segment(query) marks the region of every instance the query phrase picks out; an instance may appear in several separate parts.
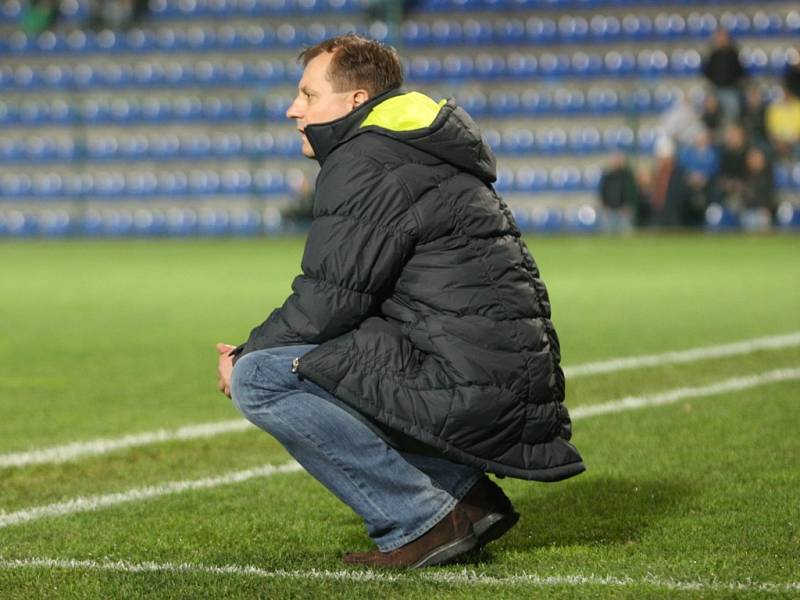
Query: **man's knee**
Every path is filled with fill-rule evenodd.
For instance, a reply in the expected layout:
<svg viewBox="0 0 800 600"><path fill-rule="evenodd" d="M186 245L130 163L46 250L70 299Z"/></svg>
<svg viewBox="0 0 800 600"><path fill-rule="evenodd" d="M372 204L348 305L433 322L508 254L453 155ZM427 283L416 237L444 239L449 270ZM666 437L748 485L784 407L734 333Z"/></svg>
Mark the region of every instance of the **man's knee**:
<svg viewBox="0 0 800 600"><path fill-rule="evenodd" d="M259 376L258 361L254 354L248 354L241 357L236 361L231 377L230 387L232 400L239 410L246 418L250 419L250 414L258 402L258 382Z"/></svg>
<svg viewBox="0 0 800 600"><path fill-rule="evenodd" d="M289 390L290 383L282 372L281 366L283 362L277 357L271 356L267 351L258 351L241 356L236 362L231 378L231 393L233 401L243 415L250 420L252 414L256 412L263 413L264 408L270 404L275 398Z"/></svg>

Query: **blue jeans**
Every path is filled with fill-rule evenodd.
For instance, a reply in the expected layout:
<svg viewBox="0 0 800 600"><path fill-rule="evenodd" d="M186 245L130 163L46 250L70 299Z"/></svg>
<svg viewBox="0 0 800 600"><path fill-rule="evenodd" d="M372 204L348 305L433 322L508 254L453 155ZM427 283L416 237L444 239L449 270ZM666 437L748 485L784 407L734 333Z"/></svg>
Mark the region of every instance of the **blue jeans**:
<svg viewBox="0 0 800 600"><path fill-rule="evenodd" d="M483 475L478 469L454 463L442 458L409 453L392 447L377 427L365 417L311 381L300 378L291 371L292 360L314 349L313 345L274 348L248 353L236 362L231 381L232 398L240 411L247 419L277 439L308 472L363 518L369 535L381 551L387 552L413 541L439 522Z"/></svg>

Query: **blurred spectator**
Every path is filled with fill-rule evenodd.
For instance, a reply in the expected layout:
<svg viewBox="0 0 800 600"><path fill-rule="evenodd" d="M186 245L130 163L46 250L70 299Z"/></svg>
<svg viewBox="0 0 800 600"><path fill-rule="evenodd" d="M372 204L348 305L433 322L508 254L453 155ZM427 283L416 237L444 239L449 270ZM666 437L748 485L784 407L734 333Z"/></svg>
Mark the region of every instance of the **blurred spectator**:
<svg viewBox="0 0 800 600"><path fill-rule="evenodd" d="M800 145L800 99L792 95L784 88L779 98L766 108L766 128L768 137L778 156L788 158L798 153Z"/></svg>
<svg viewBox="0 0 800 600"><path fill-rule="evenodd" d="M748 151L746 157L746 164L747 174L740 198L741 204L742 224L747 229L764 229L769 227L776 208L775 189L772 165L770 163L764 151L754 145ZM731 208L736 209L733 205Z"/></svg>
<svg viewBox="0 0 800 600"><path fill-rule="evenodd" d="M670 138L663 137L656 143L655 154L655 164L653 178L650 190L650 224L659 227L674 228L694 224L685 215L687 204L691 194L677 159L675 144Z"/></svg>
<svg viewBox="0 0 800 600"><path fill-rule="evenodd" d="M685 97L680 97L663 113L657 124L657 129L665 136L682 145L692 143L698 134L706 130L706 128L698 112L692 104Z"/></svg>
<svg viewBox="0 0 800 600"><path fill-rule="evenodd" d="M705 210L711 199L712 189L719 171L720 161L718 152L712 143L712 139L709 131L703 131L696 136L694 143L679 150L679 164L688 189L688 193L682 213L683 225L701 225L703 221Z"/></svg>
<svg viewBox="0 0 800 600"><path fill-rule="evenodd" d="M736 121L740 115L741 99L740 86L746 76L746 72L739 59L739 52L728 31L723 28L717 28L713 34L711 51L703 62L702 69L703 74L713 85L726 121L731 122Z"/></svg>
<svg viewBox="0 0 800 600"><path fill-rule="evenodd" d="M147 13L149 9L147 0L89 0L89 17L88 26L96 30L107 29L116 30L127 29L140 21Z"/></svg>
<svg viewBox="0 0 800 600"><path fill-rule="evenodd" d="M60 15L59 0L32 0L24 5L21 20L21 27L24 32L31 34L38 34L53 27L56 23Z"/></svg>
<svg viewBox="0 0 800 600"><path fill-rule="evenodd" d="M600 196L604 211L604 226L607 231L614 233L622 233L629 232L633 226L634 216L639 200L639 190L632 170L629 165L625 154L621 152L615 152L611 157L600 181Z"/></svg>
<svg viewBox="0 0 800 600"><path fill-rule="evenodd" d="M793 48L787 52L787 59L782 78L783 84L787 91L796 98L800 98L800 50Z"/></svg>
<svg viewBox="0 0 800 600"><path fill-rule="evenodd" d="M751 142L765 149L769 148L769 143L767 131L766 120L767 104L761 88L757 85L751 85L746 89L744 97L743 113L740 121L744 128L747 135Z"/></svg>
<svg viewBox="0 0 800 600"><path fill-rule="evenodd" d="M703 97L701 120L707 129L715 135L721 129L723 122L723 115L717 97L710 89Z"/></svg>
<svg viewBox="0 0 800 600"><path fill-rule="evenodd" d="M720 203L731 207L742 206L741 198L745 182L748 176L747 161L747 154L749 149L745 131L739 124L730 124L725 131L723 144L720 154L720 163L718 185L718 194Z"/></svg>

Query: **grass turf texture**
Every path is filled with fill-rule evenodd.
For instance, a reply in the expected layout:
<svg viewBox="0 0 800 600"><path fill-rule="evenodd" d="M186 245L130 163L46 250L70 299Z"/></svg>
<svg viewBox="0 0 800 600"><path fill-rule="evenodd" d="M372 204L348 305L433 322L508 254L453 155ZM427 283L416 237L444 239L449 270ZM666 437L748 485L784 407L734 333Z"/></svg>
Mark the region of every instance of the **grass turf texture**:
<svg viewBox="0 0 800 600"><path fill-rule="evenodd" d="M0 453L56 444L237 417L229 402L215 391L215 341L237 342L287 294L303 248L299 238L241 241L85 241L0 243L0 365ZM674 405L590 418L575 423L575 441L584 454L590 470L578 478L552 486L505 479L504 487L524 515L519 525L466 568L502 578L523 572L540 576L596 575L639 581L800 582L800 441L797 436L799 383L794 381L679 402ZM528 240L550 290L565 364L696 347L800 330L800 285L797 268L800 238L779 236L728 237L646 236L629 238L548 238ZM344 570L338 558L345 551L370 547L359 520L306 474L293 473L0 529L0 556L6 559L35 557L255 566L267 570ZM44 568L0 569L0 598L210 597L353 597L519 597L521 592L558 597L729 597L735 592L709 587L691 593L645 583L558 585L445 583L414 572L394 581L352 581L198 573L136 573ZM83 495L104 494L168 481L198 478L288 460L284 451L264 434L248 431L206 439L150 445L68 463L0 469L0 509L9 512ZM787 349L568 380L568 405L578 406L800 365L800 348ZM741 597L800 595L800 591L761 592L753 589L736 592ZM434 570L459 574L463 564Z"/></svg>

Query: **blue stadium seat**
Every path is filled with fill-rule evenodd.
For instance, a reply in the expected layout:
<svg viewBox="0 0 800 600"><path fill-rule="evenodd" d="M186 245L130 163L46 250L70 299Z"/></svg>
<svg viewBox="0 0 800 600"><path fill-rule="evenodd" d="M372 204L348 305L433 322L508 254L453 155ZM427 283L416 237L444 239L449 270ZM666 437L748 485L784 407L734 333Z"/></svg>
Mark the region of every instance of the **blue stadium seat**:
<svg viewBox="0 0 800 600"><path fill-rule="evenodd" d="M589 23L585 17L579 16L572 16L566 15L559 18L558 23L558 30L561 40L568 43L580 43L586 40L589 35Z"/></svg>
<svg viewBox="0 0 800 600"><path fill-rule="evenodd" d="M0 177L0 193L4 197L15 198L28 196L31 192L32 186L32 178L27 173L10 173Z"/></svg>
<svg viewBox="0 0 800 600"><path fill-rule="evenodd" d="M189 236L196 232L198 224L198 218L197 213L194 209L184 208L171 208L166 211L165 218L165 230L168 235L177 236Z"/></svg>
<svg viewBox="0 0 800 600"><path fill-rule="evenodd" d="M548 188L548 173L546 169L539 167L532 167L524 166L517 169L515 176L515 189L519 191L538 193Z"/></svg>
<svg viewBox="0 0 800 600"><path fill-rule="evenodd" d="M645 15L627 14L622 18L622 30L624 36L632 38L645 38L650 36L653 31L653 23L649 16Z"/></svg>
<svg viewBox="0 0 800 600"><path fill-rule="evenodd" d="M473 61L469 56L465 56L453 54L449 54L444 59L442 65L442 71L443 77L459 79L467 78L472 76L474 69L474 65Z"/></svg>
<svg viewBox="0 0 800 600"><path fill-rule="evenodd" d="M283 193L287 191L282 173L275 169L260 169L254 173L253 180L253 188L256 193L267 194L272 194Z"/></svg>
<svg viewBox="0 0 800 600"><path fill-rule="evenodd" d="M675 49L670 56L670 69L673 74L681 76L686 75L697 75L700 71L702 63L702 58L700 54L697 50L691 49L686 50L682 49Z"/></svg>
<svg viewBox="0 0 800 600"><path fill-rule="evenodd" d="M783 18L778 14L772 11L768 12L762 11L758 11L752 15L752 21L751 34L763 36L773 36L783 34Z"/></svg>
<svg viewBox="0 0 800 600"><path fill-rule="evenodd" d="M536 148L539 153L546 154L557 154L565 152L568 147L568 136L565 130L560 127L551 127L543 130L537 131L536 138Z"/></svg>
<svg viewBox="0 0 800 600"><path fill-rule="evenodd" d="M491 93L489 97L489 104L490 112L497 116L505 116L515 114L519 111L520 107L519 95L515 92L497 91Z"/></svg>
<svg viewBox="0 0 800 600"><path fill-rule="evenodd" d="M557 88L553 94L553 108L557 113L570 112L578 112L585 106L585 98L583 92L579 90L572 90L565 88Z"/></svg>
<svg viewBox="0 0 800 600"><path fill-rule="evenodd" d="M533 131L528 128L522 127L504 132L502 135L501 149L505 152L513 154L519 154L523 155L528 154L535 148L536 138Z"/></svg>
<svg viewBox="0 0 800 600"><path fill-rule="evenodd" d="M457 20L437 19L431 24L430 31L430 42L437 45L450 45L459 44L462 39L462 30L461 25Z"/></svg>
<svg viewBox="0 0 800 600"><path fill-rule="evenodd" d="M603 146L608 150L632 150L636 141L636 137L632 129L627 126L619 126L606 129L603 133Z"/></svg>
<svg viewBox="0 0 800 600"><path fill-rule="evenodd" d="M597 53L593 53L575 52L571 58L571 70L574 76L581 77L593 77L604 73L604 56Z"/></svg>
<svg viewBox="0 0 800 600"><path fill-rule="evenodd" d="M556 54L551 52L545 52L539 58L538 71L541 76L547 78L563 78L569 72L571 65L571 61L568 55L561 53Z"/></svg>
<svg viewBox="0 0 800 600"><path fill-rule="evenodd" d="M31 193L36 199L51 199L61 195L63 188L63 181L60 175L56 173L46 172L38 172L33 175Z"/></svg>
<svg viewBox="0 0 800 600"><path fill-rule="evenodd" d="M428 57L419 55L412 59L409 66L409 74L410 78L425 81L433 80L438 78L442 71L442 65L441 60L436 57ZM476 59L476 72L480 75L479 64L479 59Z"/></svg>
<svg viewBox="0 0 800 600"><path fill-rule="evenodd" d="M124 176L118 172L105 171L96 173L94 177L94 185L92 191L92 197L113 198L124 195L126 183Z"/></svg>
<svg viewBox="0 0 800 600"><path fill-rule="evenodd" d="M488 100L485 94L479 91L474 91L470 92L458 92L458 103L470 114L476 116L486 114L488 107Z"/></svg>
<svg viewBox="0 0 800 600"><path fill-rule="evenodd" d="M497 170L497 179L494 184L494 188L500 193L511 191L514 187L514 171L508 167L500 166Z"/></svg>
<svg viewBox="0 0 800 600"><path fill-rule="evenodd" d="M198 211L197 232L203 236L212 236L225 235L230 233L230 216L227 210L219 208L205 208Z"/></svg>
<svg viewBox="0 0 800 600"><path fill-rule="evenodd" d="M188 175L182 170L175 170L173 171L160 172L157 174L158 184L157 189L159 195L171 196L173 195L178 196L188 193L189 185Z"/></svg>
<svg viewBox="0 0 800 600"><path fill-rule="evenodd" d="M797 35L800 31L800 10L792 10L787 13L784 24L784 31L786 34Z"/></svg>
<svg viewBox="0 0 800 600"><path fill-rule="evenodd" d="M553 107L552 93L547 90L538 91L534 89L526 89L520 96L520 107L523 112L531 114L542 114L551 111Z"/></svg>
<svg viewBox="0 0 800 600"><path fill-rule="evenodd" d="M154 173L149 171L139 171L137 172L130 172L125 174L126 185L125 187L128 194L137 197L145 197L154 195L158 190L158 179Z"/></svg>
<svg viewBox="0 0 800 600"><path fill-rule="evenodd" d="M514 52L508 55L506 63L507 72L508 76L518 78L527 79L535 76L538 69L538 60L535 54Z"/></svg>
<svg viewBox="0 0 800 600"><path fill-rule="evenodd" d="M493 35L493 25L488 20L481 18L471 18L464 21L462 28L462 33L463 43L470 46L480 46L491 42Z"/></svg>
<svg viewBox="0 0 800 600"><path fill-rule="evenodd" d="M559 166L554 168L550 171L549 182L549 188L554 191L561 192L575 191L581 189L582 185L582 179L580 170L576 167L563 167Z"/></svg>
<svg viewBox="0 0 800 600"><path fill-rule="evenodd" d="M555 41L558 37L558 27L553 19L549 18L531 17L526 20L526 36L528 41L532 43L543 44L549 44Z"/></svg>
<svg viewBox="0 0 800 600"><path fill-rule="evenodd" d="M609 113L619 111L621 102L619 94L614 88L590 88L586 97L586 107L590 113Z"/></svg>
<svg viewBox="0 0 800 600"><path fill-rule="evenodd" d="M59 237L63 237L71 232L72 221L69 212L60 208L59 210L45 210L36 215L36 230L37 234L50 238Z"/></svg>
<svg viewBox="0 0 800 600"><path fill-rule="evenodd" d="M527 37L526 24L522 19L516 18L503 18L495 21L493 28L493 39L496 44L503 44L518 45L525 42Z"/></svg>
<svg viewBox="0 0 800 600"><path fill-rule="evenodd" d="M585 154L597 152L602 148L602 137L598 129L592 126L584 126L573 130L569 133L569 142L570 150L581 154Z"/></svg>
<svg viewBox="0 0 800 600"><path fill-rule="evenodd" d="M156 236L163 235L166 231L166 219L163 211L155 209L143 208L135 211L133 215L133 234L141 236Z"/></svg>
<svg viewBox="0 0 800 600"><path fill-rule="evenodd" d="M627 51L621 52L614 50L606 53L603 58L603 67L606 74L612 77L624 77L635 73L637 67L636 58L632 53Z"/></svg>
<svg viewBox="0 0 800 600"><path fill-rule="evenodd" d="M235 235L253 235L261 232L262 220L258 211L251 209L232 212L230 221L231 233Z"/></svg>
<svg viewBox="0 0 800 600"><path fill-rule="evenodd" d="M150 143L150 155L155 158L162 159L169 159L174 158L180 155L181 145L181 140L176 134L168 133L169 134L154 135Z"/></svg>
<svg viewBox="0 0 800 600"><path fill-rule="evenodd" d="M227 168L222 171L220 180L221 184L221 191L224 193L231 193L236 194L249 192L252 184L252 178L247 170L239 168Z"/></svg>
<svg viewBox="0 0 800 600"><path fill-rule="evenodd" d="M620 19L613 15L608 16L600 15L594 15L590 21L590 34L592 38L598 41L607 42L613 41L619 39L621 35L622 27Z"/></svg>
<svg viewBox="0 0 800 600"><path fill-rule="evenodd" d="M717 27L718 23L716 18L712 13L707 13L691 12L686 21L686 31L689 36L703 39L707 39Z"/></svg>

